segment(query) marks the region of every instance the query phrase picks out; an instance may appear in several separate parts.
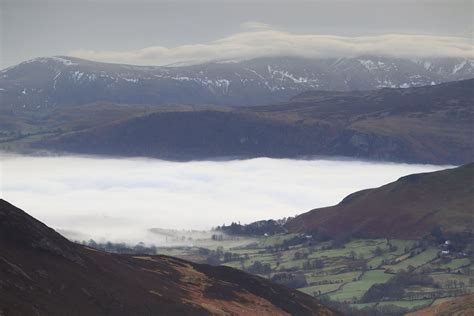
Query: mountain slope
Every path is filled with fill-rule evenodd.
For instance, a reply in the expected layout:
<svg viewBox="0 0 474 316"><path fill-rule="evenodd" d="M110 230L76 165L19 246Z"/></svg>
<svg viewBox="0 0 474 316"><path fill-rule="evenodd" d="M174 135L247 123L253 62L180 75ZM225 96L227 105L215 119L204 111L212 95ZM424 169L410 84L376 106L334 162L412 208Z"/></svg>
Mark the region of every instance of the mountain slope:
<svg viewBox="0 0 474 316"><path fill-rule="evenodd" d="M298 216L286 224L287 229L294 232L305 232L319 230L325 231L331 235L341 235L350 233L356 236L371 237L420 238L430 234L433 228L440 226L444 233L471 233L474 226L474 162L457 168L422 174L415 174L403 177L396 181L378 188L359 191L348 196L337 205L313 210Z"/></svg>
<svg viewBox="0 0 474 316"><path fill-rule="evenodd" d="M207 110L192 109L176 111L161 112L102 125L75 133L63 134L55 138L36 143L41 148L81 153L155 157L180 160L203 159L229 156L252 157L258 156L277 157L295 157L315 155L343 156L382 160L447 164L460 164L470 162L474 151L473 133L474 111L474 79L431 86L403 89L383 89L372 91L334 92L320 91L304 93L287 102L274 105Z"/></svg>
<svg viewBox="0 0 474 316"><path fill-rule="evenodd" d="M182 260L164 256L133 256L110 254L71 243L54 231L4 200L0 200L0 299L0 315L202 315L246 314L279 315L332 315L336 314L309 296L272 283L266 280L226 267L215 267L190 263Z"/></svg>
<svg viewBox="0 0 474 316"><path fill-rule="evenodd" d="M383 87L402 88L436 84L449 81L474 78L474 60L453 58L415 60L372 56L361 56L357 58L306 59L293 57L277 57L259 58L245 61L220 63L216 62L190 66L168 67L150 67L100 63L68 57L37 58L0 71L0 88L1 108L5 110L42 112L52 108L100 102L107 102L127 104L197 104L231 105L235 106L265 104L284 101L297 94L309 90L336 90L341 91L378 89Z"/></svg>
<svg viewBox="0 0 474 316"><path fill-rule="evenodd" d="M469 316L474 314L474 294L471 294L457 298L432 306L413 312L406 314L406 316L430 316L434 315L439 316Z"/></svg>

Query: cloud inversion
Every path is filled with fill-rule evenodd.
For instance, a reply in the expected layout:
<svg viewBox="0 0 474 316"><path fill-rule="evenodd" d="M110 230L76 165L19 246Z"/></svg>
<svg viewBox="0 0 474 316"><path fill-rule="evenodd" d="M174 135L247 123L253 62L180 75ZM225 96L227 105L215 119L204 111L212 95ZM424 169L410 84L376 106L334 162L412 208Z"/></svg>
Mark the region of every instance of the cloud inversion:
<svg viewBox="0 0 474 316"><path fill-rule="evenodd" d="M218 162L206 161L181 163L147 159L127 159L68 157L29 157L16 156L4 158L1 164L1 196L52 227L82 233L97 240L104 239L133 242L143 241L150 242L154 241L146 229L155 227L174 229L206 229L234 221L246 223L258 220L291 216L319 207L336 204L348 194L360 189L379 186L408 174L436 170L439 166L373 163L356 161L316 160L312 161L264 158L247 160Z"/></svg>

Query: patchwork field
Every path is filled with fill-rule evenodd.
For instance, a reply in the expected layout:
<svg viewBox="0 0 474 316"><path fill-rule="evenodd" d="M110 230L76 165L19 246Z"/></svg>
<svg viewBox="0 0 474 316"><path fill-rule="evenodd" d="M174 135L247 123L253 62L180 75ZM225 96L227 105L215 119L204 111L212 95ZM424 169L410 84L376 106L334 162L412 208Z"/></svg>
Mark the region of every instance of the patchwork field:
<svg viewBox="0 0 474 316"><path fill-rule="evenodd" d="M457 255L442 256L440 245L423 241L375 239L354 239L341 242L330 240L325 241L315 240L312 236L293 234L280 234L251 239L245 244L244 239L228 241L224 238L205 251L201 248L191 247L178 249L162 248L159 252L189 259L201 258L200 262L225 265L246 271L298 289L305 293L319 298L327 303L363 311L383 310L398 315L414 310L427 307L439 302L474 292L474 279L472 275L472 259L467 255L461 258ZM385 286L384 291L389 292L389 297L377 297L376 287ZM241 246L234 246L240 242Z"/></svg>

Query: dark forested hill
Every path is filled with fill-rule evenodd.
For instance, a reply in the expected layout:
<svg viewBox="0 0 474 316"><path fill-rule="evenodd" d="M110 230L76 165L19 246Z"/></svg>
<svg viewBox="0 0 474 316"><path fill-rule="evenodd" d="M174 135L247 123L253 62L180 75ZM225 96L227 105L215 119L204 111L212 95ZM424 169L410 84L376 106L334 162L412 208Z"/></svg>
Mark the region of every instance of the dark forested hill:
<svg viewBox="0 0 474 316"><path fill-rule="evenodd" d="M473 133L474 117L474 79L430 86L402 89L383 89L370 91L337 92L317 91L304 93L285 103L264 106L218 109L182 109L178 111L162 111L103 124L77 132L63 134L34 144L41 148L80 153L155 157L180 160L213 158L229 156L252 157L260 156L275 157L296 157L316 155L342 156L380 160L448 164L459 164L471 162L474 151Z"/></svg>
<svg viewBox="0 0 474 316"><path fill-rule="evenodd" d="M165 256L135 256L110 254L71 243L53 230L4 200L0 200L0 315L7 315L223 315L227 314L294 315L335 315L333 311L323 306L310 296L228 267L215 267L197 264Z"/></svg>
<svg viewBox="0 0 474 316"><path fill-rule="evenodd" d="M286 228L290 231L297 232L322 231L334 236L348 234L364 237L374 237L419 238L429 235L438 226L444 234L461 233L467 233L472 234L474 225L474 162L457 168L428 173L410 175L376 189L370 189L357 192L348 196L337 205L313 210L298 216L287 223Z"/></svg>

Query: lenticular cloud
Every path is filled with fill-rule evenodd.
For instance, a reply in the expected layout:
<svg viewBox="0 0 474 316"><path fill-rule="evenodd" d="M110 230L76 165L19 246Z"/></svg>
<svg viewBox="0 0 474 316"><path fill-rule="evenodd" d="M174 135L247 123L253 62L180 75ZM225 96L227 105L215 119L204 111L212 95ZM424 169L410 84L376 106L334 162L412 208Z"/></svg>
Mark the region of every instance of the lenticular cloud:
<svg viewBox="0 0 474 316"><path fill-rule="evenodd" d="M341 36L310 34L296 34L273 29L268 25L256 22L249 22L244 25L246 31L234 34L221 39L206 43L184 45L173 47L154 46L131 51L103 51L81 50L71 52L70 55L81 58L99 61L143 65L163 65L175 63L184 63L193 64L216 60L237 60L268 56L292 56L310 58L341 57L355 57L363 55L375 55L405 58L446 57L474 58L474 46L471 39L457 37L401 34L391 34L375 36L346 37Z"/></svg>

